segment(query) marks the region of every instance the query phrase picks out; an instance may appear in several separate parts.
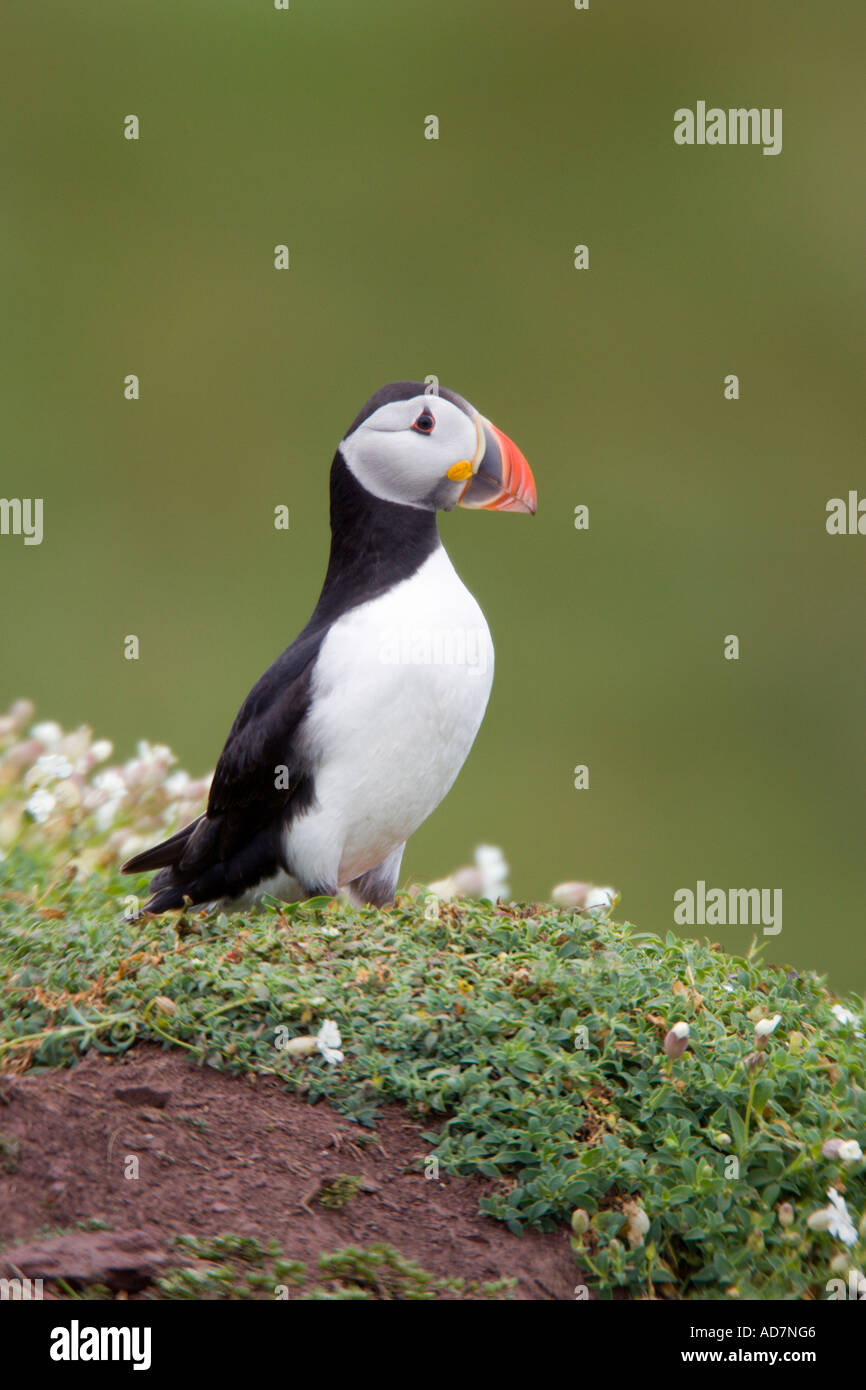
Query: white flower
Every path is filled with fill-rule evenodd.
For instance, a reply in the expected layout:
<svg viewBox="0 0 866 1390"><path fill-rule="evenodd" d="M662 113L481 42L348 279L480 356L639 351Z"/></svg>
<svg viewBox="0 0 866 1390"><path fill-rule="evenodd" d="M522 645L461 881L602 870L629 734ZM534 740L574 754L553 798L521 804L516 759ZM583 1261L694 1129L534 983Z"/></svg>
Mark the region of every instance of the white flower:
<svg viewBox="0 0 866 1390"><path fill-rule="evenodd" d="M822 1156L832 1160L839 1160L849 1163L859 1162L863 1157L863 1152L858 1141L853 1139L845 1140L835 1137L824 1142L821 1149Z"/></svg>
<svg viewBox="0 0 866 1390"><path fill-rule="evenodd" d="M429 894L432 898L445 901L449 901L458 896L460 890L456 877L452 876L451 877L433 882L429 886Z"/></svg>
<svg viewBox="0 0 866 1390"><path fill-rule="evenodd" d="M107 792L111 797L119 797L125 794L127 788L124 779L116 769L109 769L96 775L93 779L93 786L99 790Z"/></svg>
<svg viewBox="0 0 866 1390"><path fill-rule="evenodd" d="M140 740L137 745L137 758L143 762L159 762L172 763L176 761L175 756L167 745L151 745L147 740Z"/></svg>
<svg viewBox="0 0 866 1390"><path fill-rule="evenodd" d="M344 1055L341 1049L342 1040L337 1024L331 1020L325 1020L315 1039L317 1046L327 1062L333 1065L344 1061Z"/></svg>
<svg viewBox="0 0 866 1390"><path fill-rule="evenodd" d="M837 1003L832 1006L831 1011L838 1022L843 1025L848 1026L853 1026L855 1031L855 1036L862 1037L863 1032L859 1025L861 1021L859 1016L840 1004Z"/></svg>
<svg viewBox="0 0 866 1390"><path fill-rule="evenodd" d="M112 838L116 845L116 853L121 860L127 859L152 845L152 836L148 835L135 834L127 835L122 829Z"/></svg>
<svg viewBox="0 0 866 1390"><path fill-rule="evenodd" d="M586 905L587 894L590 890L590 884L574 881L569 881L557 885L552 889L551 898L554 904L564 907L581 908Z"/></svg>
<svg viewBox="0 0 866 1390"><path fill-rule="evenodd" d="M607 910L613 907L620 897L618 891L612 887L606 887L592 886L586 896L585 904L586 908L593 908L600 907Z"/></svg>
<svg viewBox="0 0 866 1390"><path fill-rule="evenodd" d="M92 787L97 795L98 801L94 814L94 821L97 831L104 832L111 828L128 789L127 784L122 775L115 769L108 769L95 775L92 780ZM88 798L89 805L94 804Z"/></svg>
<svg viewBox="0 0 866 1390"><path fill-rule="evenodd" d="M26 804L26 810L36 822L43 823L48 820L56 805L56 799L52 793L45 789L38 789L30 798Z"/></svg>
<svg viewBox="0 0 866 1390"><path fill-rule="evenodd" d="M330 938L339 937L341 934L338 928L330 926L322 926L319 930L319 935Z"/></svg>
<svg viewBox="0 0 866 1390"><path fill-rule="evenodd" d="M113 745L110 740L102 739L94 742L91 747L90 752L91 758L94 763L98 763L104 761L109 757L113 751Z"/></svg>
<svg viewBox="0 0 866 1390"><path fill-rule="evenodd" d="M508 880L508 866L501 849L495 846L479 845L475 852L475 860L481 879L479 897L495 903L499 899L507 899L509 895Z"/></svg>
<svg viewBox="0 0 866 1390"><path fill-rule="evenodd" d="M845 1200L835 1189L831 1188L827 1191L833 1211L833 1216L828 1229L830 1234L849 1245L856 1243L857 1237L857 1232L850 1217Z"/></svg>
<svg viewBox="0 0 866 1390"><path fill-rule="evenodd" d="M482 875L476 864L458 867L448 879L441 882L453 884L453 890L451 897L462 897L477 898L482 892Z"/></svg>
<svg viewBox="0 0 866 1390"><path fill-rule="evenodd" d="M493 846L479 845L475 852L475 865L463 866L447 877L428 884L428 894L442 901L449 901L464 897L485 899L492 902L509 897L508 876L508 867L501 849Z"/></svg>
<svg viewBox="0 0 866 1390"><path fill-rule="evenodd" d="M851 1011L838 1003L833 1005L831 1011L839 1022L845 1024L857 1023L857 1016Z"/></svg>
<svg viewBox="0 0 866 1390"><path fill-rule="evenodd" d="M778 1014L771 1019L763 1019L756 1023L755 1028L755 1033L756 1039L762 1039L767 1037L773 1033L781 1020L782 1015Z"/></svg>
<svg viewBox="0 0 866 1390"><path fill-rule="evenodd" d="M44 754L39 757L27 776L28 783L39 783L65 779L71 775L73 769L71 764L67 758L61 754Z"/></svg>
<svg viewBox="0 0 866 1390"><path fill-rule="evenodd" d="M834 1188L829 1188L828 1195L831 1205L812 1213L807 1220L807 1226L811 1229L820 1231L825 1230L833 1237L840 1240L847 1245L854 1245L857 1240L857 1231L852 1222L845 1200Z"/></svg>
<svg viewBox="0 0 866 1390"><path fill-rule="evenodd" d="M72 778L55 783L54 790L58 804L64 809L74 809L81 805L82 801L81 787Z"/></svg>
<svg viewBox="0 0 866 1390"><path fill-rule="evenodd" d="M63 736L63 732L59 724L53 721L45 721L34 726L31 730L31 736L46 744L51 745L60 741Z"/></svg>
<svg viewBox="0 0 866 1390"><path fill-rule="evenodd" d="M75 765L78 771L78 764L83 762L90 748L90 731L86 726L65 735L58 746L57 751L65 755L71 764Z"/></svg>
<svg viewBox="0 0 866 1390"><path fill-rule="evenodd" d="M811 1213L806 1222L808 1228L817 1231L825 1231L829 1229L833 1216L833 1212L831 1208L821 1208Z"/></svg>
<svg viewBox="0 0 866 1390"><path fill-rule="evenodd" d="M94 823L97 830L101 833L110 829L113 824L122 801L122 797L111 797L98 807L94 815Z"/></svg>
<svg viewBox="0 0 866 1390"><path fill-rule="evenodd" d="M191 780L189 774L183 770L178 770L165 780L164 785L166 792L172 797L179 797L187 788Z"/></svg>

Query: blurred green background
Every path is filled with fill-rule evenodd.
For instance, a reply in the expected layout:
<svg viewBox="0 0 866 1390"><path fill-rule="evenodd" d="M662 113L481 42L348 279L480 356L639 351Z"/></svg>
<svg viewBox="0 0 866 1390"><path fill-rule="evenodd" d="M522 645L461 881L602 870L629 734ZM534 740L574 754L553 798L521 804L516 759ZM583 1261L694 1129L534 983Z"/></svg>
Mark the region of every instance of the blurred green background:
<svg viewBox="0 0 866 1390"><path fill-rule="evenodd" d="M367 395L389 379L437 373L521 444L539 483L537 518L461 513L442 518L442 533L456 566L487 612L498 653L493 700L471 759L447 801L409 844L406 875L437 877L468 859L479 840L504 846L516 895L530 898L573 876L619 887L625 913L647 930L672 928L674 890L695 885L783 888L784 932L768 939L767 958L828 970L837 988L863 988L864 538L826 535L825 502L865 483L862 461L863 349L862 4L678 3L519 3L515 0L293 0L287 13L265 0L152 0L132 6L7 0L4 29L2 250L6 333L3 495L45 498L44 544L0 537L3 703L28 694L43 718L88 723L127 757L140 737L169 743L194 774L211 768L246 690L309 617L327 560L327 474L335 445ZM784 108L784 149L675 147L673 112L697 103ZM749 927L706 929L734 951L749 945ZM141 637L141 661L123 660L125 634ZM123 400L126 374L141 376L141 401ZM273 247L290 245L291 270L273 269ZM723 399L723 377L740 375L741 400ZM290 532L271 525L277 503L291 507ZM740 661L722 659L727 633L740 636ZM575 244L590 245L590 270L573 269ZM574 791L572 769L589 764L590 790ZM142 121L137 144L122 138L128 113ZM423 139L426 115L439 115L439 142ZM589 505L590 530L574 530L573 510Z"/></svg>

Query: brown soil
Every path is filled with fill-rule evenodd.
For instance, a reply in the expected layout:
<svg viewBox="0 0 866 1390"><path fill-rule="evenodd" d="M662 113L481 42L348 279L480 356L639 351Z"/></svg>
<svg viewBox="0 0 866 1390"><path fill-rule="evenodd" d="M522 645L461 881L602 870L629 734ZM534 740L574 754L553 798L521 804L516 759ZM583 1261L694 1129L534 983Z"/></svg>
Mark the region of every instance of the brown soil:
<svg viewBox="0 0 866 1390"><path fill-rule="evenodd" d="M478 1201L493 1185L482 1178L425 1178L416 1161L430 1154L421 1125L396 1106L385 1109L373 1131L361 1129L323 1102L313 1106L291 1096L275 1078L259 1077L255 1082L193 1065L176 1053L141 1046L118 1059L90 1052L74 1070L0 1078L0 1274L93 1281L133 1291L146 1285L167 1263L173 1235L233 1233L277 1241L288 1258L303 1260L313 1272L317 1255L348 1245L390 1244L434 1275L480 1282L516 1277L515 1298L569 1299L579 1278L566 1232L511 1234L502 1224L478 1215ZM362 1178L360 1189L342 1208L321 1206L322 1185L342 1173ZM104 1221L112 1232L73 1233L56 1240L36 1239L38 1231L92 1220ZM138 1159L139 1178L126 1177L130 1156Z"/></svg>

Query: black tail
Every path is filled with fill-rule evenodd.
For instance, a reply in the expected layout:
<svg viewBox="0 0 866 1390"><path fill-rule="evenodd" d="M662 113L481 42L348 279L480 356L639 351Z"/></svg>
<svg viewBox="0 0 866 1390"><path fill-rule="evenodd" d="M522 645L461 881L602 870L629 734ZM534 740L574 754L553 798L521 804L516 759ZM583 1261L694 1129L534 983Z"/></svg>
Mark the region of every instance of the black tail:
<svg viewBox="0 0 866 1390"><path fill-rule="evenodd" d="M281 819L276 820L254 832L246 842L238 844L237 835L229 835L222 815L212 819L203 815L165 841L133 857L122 866L122 871L130 873L159 869L150 884L151 895L143 910L156 913L183 908L188 901L194 904L237 898L283 868L281 853Z"/></svg>
<svg viewBox="0 0 866 1390"><path fill-rule="evenodd" d="M200 816L168 839L147 850L135 855L122 865L121 872L132 873L148 871L177 863L182 858L187 845L195 830L206 817Z"/></svg>

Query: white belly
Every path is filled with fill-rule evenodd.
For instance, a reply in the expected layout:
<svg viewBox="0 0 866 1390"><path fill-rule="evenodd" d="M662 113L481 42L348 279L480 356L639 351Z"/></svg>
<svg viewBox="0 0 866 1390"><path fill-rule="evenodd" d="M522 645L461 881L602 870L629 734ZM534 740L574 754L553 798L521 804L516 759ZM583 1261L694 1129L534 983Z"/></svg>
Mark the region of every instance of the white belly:
<svg viewBox="0 0 866 1390"><path fill-rule="evenodd" d="M440 547L409 580L337 620L322 645L314 672L311 709L301 733L314 769L316 804L288 828L286 847L289 860L306 881L343 885L374 866L405 842L445 796L466 759L483 717L493 678L493 647L483 614Z"/></svg>

